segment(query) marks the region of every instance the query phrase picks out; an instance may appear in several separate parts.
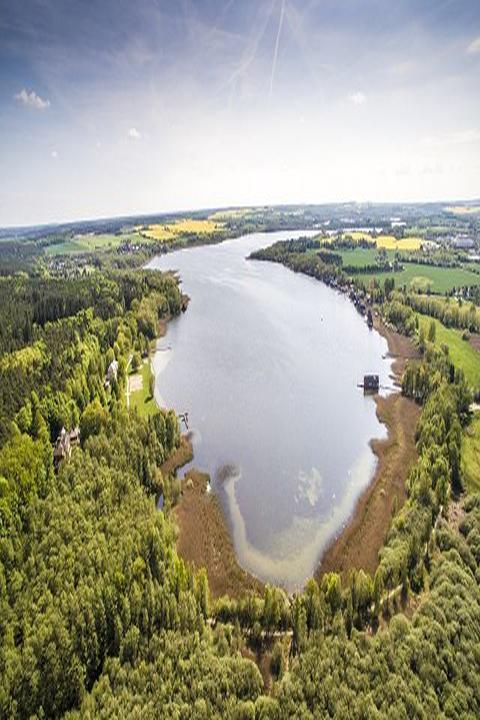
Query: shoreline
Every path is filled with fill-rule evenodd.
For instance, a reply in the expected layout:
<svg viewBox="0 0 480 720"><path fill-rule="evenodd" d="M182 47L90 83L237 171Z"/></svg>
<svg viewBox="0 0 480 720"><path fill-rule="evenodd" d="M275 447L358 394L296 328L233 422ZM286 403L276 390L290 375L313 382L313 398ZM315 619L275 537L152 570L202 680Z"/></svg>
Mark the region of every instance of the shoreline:
<svg viewBox="0 0 480 720"><path fill-rule="evenodd" d="M238 561L229 527L218 495L208 490L210 479L209 475L192 468L186 473L182 483L181 497L172 512L178 531L176 546L178 554L186 561L193 564L197 570L204 567L207 573L211 597L216 599L224 595L237 598L247 592L263 593L264 585L261 581L240 566Z"/></svg>
<svg viewBox="0 0 480 720"><path fill-rule="evenodd" d="M171 510L171 516L174 520L177 535L176 548L179 556L198 570L202 567L206 569L211 596L214 600L224 595L238 597L247 592L252 591L257 594L263 594L264 583L240 566L235 551L228 523L219 497L214 493L208 491L211 476L192 467L186 472L181 480L181 490L178 502ZM160 466L161 473L177 476L177 471L194 460L193 446L188 434L181 435L179 447ZM161 371L155 364L155 355L159 352L158 341L166 335L171 317L160 320L158 334L150 353L149 361L156 380ZM161 408L161 394L157 391L154 396L157 407Z"/></svg>
<svg viewBox="0 0 480 720"><path fill-rule="evenodd" d="M371 439L370 445L377 458L377 466L372 480L360 496L348 521L327 547L313 575L318 581L326 572L336 572L346 578L352 569L362 569L373 574L378 564L378 553L383 545L390 525L394 503L398 511L406 500L406 480L411 466L416 458L415 430L421 407L397 391L385 397L375 396L377 418L387 427L387 437L381 440ZM207 492L209 475L192 468L182 481L182 493L173 513L178 528L177 549L180 556L198 568L205 566L213 599L226 594L236 598L247 591L262 592L265 584L252 574L242 568L236 555L228 522L220 500L215 493ZM392 378L398 388L407 361L419 356L410 339L386 327L379 319L375 318L374 328L387 340L392 363Z"/></svg>
<svg viewBox="0 0 480 720"><path fill-rule="evenodd" d="M372 480L360 496L351 516L343 528L327 547L320 560L314 577L318 580L327 572L337 572L345 578L352 569L368 571L372 576L378 565L378 553L384 543L395 507L398 512L406 499L406 481L411 466L416 458L415 431L421 408L413 401L405 398L398 390L385 397L379 395L375 397L377 417L387 428L387 437L381 440L373 439L369 443L377 459L377 466ZM379 318L375 318L374 327L387 341L392 363L392 374L395 386L399 387L402 375L408 361L419 356L410 339L388 328Z"/></svg>
<svg viewBox="0 0 480 720"><path fill-rule="evenodd" d="M398 389L385 397L375 396L377 418L387 428L387 437L383 439L372 439L369 444L377 459L375 471L366 489L361 493L349 518L332 539L320 557L313 575L318 580L327 572L337 572L345 578L352 569L363 569L373 575L378 565L378 553L384 544L393 513L401 508L406 499L406 481L411 466L416 458L415 431L420 411L419 405L404 397ZM177 526L177 551L182 558L198 568L205 566L213 598L226 594L236 597L247 591L262 591L265 584L240 566L234 547L229 524L220 500L215 494L207 491L210 476L192 467L182 481L182 492L173 513ZM379 318L375 316L373 328L388 341L388 355L392 358L391 377L395 386L399 387L404 369L408 360L420 356L411 340L386 326ZM163 324L159 337L164 336L168 321Z"/></svg>

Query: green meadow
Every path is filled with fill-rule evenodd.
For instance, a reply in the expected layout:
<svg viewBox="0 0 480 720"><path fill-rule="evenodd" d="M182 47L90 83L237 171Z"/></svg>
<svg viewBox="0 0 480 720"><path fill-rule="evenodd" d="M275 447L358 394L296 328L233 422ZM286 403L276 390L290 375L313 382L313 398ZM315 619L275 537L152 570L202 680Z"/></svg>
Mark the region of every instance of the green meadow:
<svg viewBox="0 0 480 720"><path fill-rule="evenodd" d="M432 321L436 324L436 337L435 341L438 346L444 344L448 346L451 359L455 366L462 369L468 382L475 388L480 387L480 353L474 349L468 341L462 339L462 331L455 329L446 327L436 319ZM428 330L432 318L428 316L418 315L419 325L423 326L426 336L428 336Z"/></svg>
<svg viewBox="0 0 480 720"><path fill-rule="evenodd" d="M366 285L372 280L375 279L382 283L386 277L394 278L396 288L403 288L404 286L408 289L425 292L429 291L434 293L443 294L450 292L455 288L463 286L480 285L480 275L464 268L449 268L412 263L406 263L402 271L389 273L376 273L361 275Z"/></svg>
<svg viewBox="0 0 480 720"><path fill-rule="evenodd" d="M51 256L67 254L83 254L91 252L100 251L112 250L127 242L139 244L147 242L137 232L132 232L118 235L112 234L90 234L78 235L64 242L48 246L45 250L46 254Z"/></svg>
<svg viewBox="0 0 480 720"><path fill-rule="evenodd" d="M157 411L158 409L155 399L150 392L150 378L152 374L151 362L149 361L143 362L137 373L131 373L130 378L140 373L142 380L142 384L141 388L130 393L130 407L136 409L140 417L145 417Z"/></svg>
<svg viewBox="0 0 480 720"><path fill-rule="evenodd" d="M464 433L462 445L462 472L467 490L474 492L480 492L480 413L476 415Z"/></svg>

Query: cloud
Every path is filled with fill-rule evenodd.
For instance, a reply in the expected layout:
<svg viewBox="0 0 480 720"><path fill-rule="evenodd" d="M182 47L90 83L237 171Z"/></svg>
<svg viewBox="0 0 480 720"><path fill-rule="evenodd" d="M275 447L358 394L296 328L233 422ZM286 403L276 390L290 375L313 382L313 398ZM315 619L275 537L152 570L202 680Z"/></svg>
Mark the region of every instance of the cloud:
<svg viewBox="0 0 480 720"><path fill-rule="evenodd" d="M426 137L423 142L427 145L436 146L438 147L452 145L462 145L479 142L480 140L480 129L476 128L466 129L452 132L441 135Z"/></svg>
<svg viewBox="0 0 480 720"><path fill-rule="evenodd" d="M140 140L142 136L138 129L134 127L131 127L128 131L128 137L133 140L138 141Z"/></svg>
<svg viewBox="0 0 480 720"><path fill-rule="evenodd" d="M348 96L350 101L355 105L360 106L358 105L362 105L366 103L367 99L366 95L362 92L360 91L356 91Z"/></svg>
<svg viewBox="0 0 480 720"><path fill-rule="evenodd" d="M476 38L467 46L466 51L469 54L480 54L480 36Z"/></svg>
<svg viewBox="0 0 480 720"><path fill-rule="evenodd" d="M51 151L51 156L55 161L58 157L58 151L54 149L54 150Z"/></svg>
<svg viewBox="0 0 480 720"><path fill-rule="evenodd" d="M29 92L24 88L14 96L15 100L26 106L31 107L37 110L43 110L47 109L50 105L50 101L48 99L44 100L38 95L33 90Z"/></svg>

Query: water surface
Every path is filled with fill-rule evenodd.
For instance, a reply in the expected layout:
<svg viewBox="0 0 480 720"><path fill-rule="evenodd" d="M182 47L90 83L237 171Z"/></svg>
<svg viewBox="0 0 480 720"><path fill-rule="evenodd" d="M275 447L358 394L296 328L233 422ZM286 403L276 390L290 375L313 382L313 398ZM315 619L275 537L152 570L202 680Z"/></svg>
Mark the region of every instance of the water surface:
<svg viewBox="0 0 480 720"><path fill-rule="evenodd" d="M213 491L218 493L225 509L240 564L263 580L281 584L290 590L300 587L315 569L326 546L348 520L357 499L374 474L376 460L368 444L372 437L385 437L385 428L377 421L373 397L365 397L357 385L366 373L379 373L382 385L391 384L387 342L375 331L371 331L346 297L317 281L275 264L245 260L251 251L275 241L307 234L303 231L250 235L217 245L183 250L152 260L150 267L178 270L184 290L191 298L187 312L171 322L154 360L156 375L156 396L162 405L175 407L179 413L187 411L193 434L195 466L211 474Z"/></svg>

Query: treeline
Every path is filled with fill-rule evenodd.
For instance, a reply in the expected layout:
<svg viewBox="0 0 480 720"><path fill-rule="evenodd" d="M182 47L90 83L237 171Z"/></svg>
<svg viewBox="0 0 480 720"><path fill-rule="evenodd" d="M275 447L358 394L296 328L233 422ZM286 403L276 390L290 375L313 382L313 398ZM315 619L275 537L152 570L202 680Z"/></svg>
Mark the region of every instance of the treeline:
<svg viewBox="0 0 480 720"><path fill-rule="evenodd" d="M176 556L172 526L156 508L151 492L163 483L159 465L178 443L178 425L160 413L147 421L128 413L117 404L100 428L64 464L47 494L30 502L25 529L13 528L0 538L0 716L6 718L57 717L80 704L103 671L107 659L118 658L122 665L135 664L152 641L159 646L169 642L168 637L158 638L158 633L172 632L167 662L179 662L178 647L185 643L190 647L199 644L208 612L208 587L204 573L195 574ZM247 674L240 659L223 671L225 675ZM202 673L209 673L214 647L205 656ZM250 671L253 687L258 690L258 673Z"/></svg>
<svg viewBox="0 0 480 720"><path fill-rule="evenodd" d="M37 330L44 327L46 323L73 316L85 309L92 308L94 315L106 319L130 310L133 300L140 300L154 289L168 295L168 300L173 302L175 293L175 282L166 276L161 276L157 273L136 271L136 272L95 273L83 277L73 278L66 282L64 278L11 277L0 281L0 357L4 354L23 347L43 337Z"/></svg>
<svg viewBox="0 0 480 720"><path fill-rule="evenodd" d="M428 593L421 602L411 621L402 614L396 615L385 629L373 636L353 630L350 637L337 616L337 631L331 634L313 633L300 656L276 691L278 714L269 717L301 719L322 717L370 719L393 718L456 718L477 717L480 711L480 695L478 645L480 638L480 573L479 562L480 496L474 496L466 504L466 516L457 535L442 520L438 525L432 547L434 558L430 575Z"/></svg>
<svg viewBox="0 0 480 720"><path fill-rule="evenodd" d="M458 493L462 488L460 469L462 426L467 420L471 395L461 372L455 370L446 352L426 342L422 361L408 364L403 378L402 393L423 405L416 435L418 458L411 470L407 482L408 500L394 518L379 556L380 562L374 577L362 571L354 571L343 589L340 577L334 573L325 574L320 585L313 580L307 585L304 595L296 599L291 607L280 589L267 587L263 601L249 597L236 600L226 598L217 604L216 615L223 621L237 622L250 633L253 639L261 637L263 631L291 629L293 636L293 648L300 648L305 637L312 631L329 632L333 628L337 612L341 611L348 635L354 627L358 630L377 627L380 615L389 611L388 597L396 588L405 600L412 589L416 594L423 589L430 562L429 543L433 527L441 512L445 511L452 493Z"/></svg>
<svg viewBox="0 0 480 720"><path fill-rule="evenodd" d="M338 283L343 285L347 279L338 264L324 261L318 252L305 252L318 247L318 242L314 239L301 239L297 240L280 241L267 248L252 252L249 259L277 262L284 265L295 272L300 272L320 280L328 284Z"/></svg>
<svg viewBox="0 0 480 720"><path fill-rule="evenodd" d="M476 333L480 332L480 310L472 301L471 303L460 300L448 299L444 300L432 297L413 294L407 294L403 301L410 307L417 312L434 317L442 322L445 326L468 330L469 332Z"/></svg>
<svg viewBox="0 0 480 720"><path fill-rule="evenodd" d="M172 277L150 272L124 275L106 280L93 277L81 283L85 293L80 302L86 304L91 297L91 305L73 315L32 327L33 342L0 357L0 478L2 489L0 500L0 532L6 532L12 523L24 522L31 499L37 495L44 496L52 475L52 446L63 426L68 430L80 424L84 440L90 431L90 427L101 427L114 404L123 399L128 355L134 351L146 352L152 339L156 337L159 319L179 313L182 300L176 281ZM66 313L78 306L74 298L79 283L65 283L65 299L56 306ZM34 280L28 280L28 291L37 309L44 306L43 281L36 290ZM107 369L115 359L118 364L117 371L106 384ZM9 305L0 309L6 321L10 318ZM55 282L55 294L62 295L61 282ZM16 290L12 280L12 293Z"/></svg>
<svg viewBox="0 0 480 720"><path fill-rule="evenodd" d="M35 326L33 342L1 357L10 382L18 382L18 400L12 392L7 414L1 404L4 432L0 454L0 718L147 718L253 720L344 718L477 717L480 713L479 653L480 632L480 496L471 496L465 504L457 533L444 520L452 491L461 487L461 429L471 400L462 376L452 365L446 353L424 340L422 360L407 367L402 391L423 405L417 432L418 459L408 476L408 500L393 519L375 576L355 570L344 583L336 572L308 582L304 592L290 598L279 588L267 586L262 597L253 595L211 603L206 575L187 566L176 554L174 524L169 514L156 511L154 494L171 491L171 479L162 475L161 465L179 443L179 428L174 411L157 413L145 420L126 410L123 395L127 359L132 351L141 351L156 332L159 318L179 312L181 297L175 280L153 272L119 289L109 316L93 303L72 316ZM51 442L60 426L78 422L81 429L81 446L53 473ZM270 669L275 682L268 697L258 667L244 656L271 645ZM384 308L391 321L408 328L413 310L395 300ZM330 278L333 268L311 252L306 269L315 276ZM411 621L398 613L413 592L425 591ZM119 374L105 387L105 370L116 358Z"/></svg>

